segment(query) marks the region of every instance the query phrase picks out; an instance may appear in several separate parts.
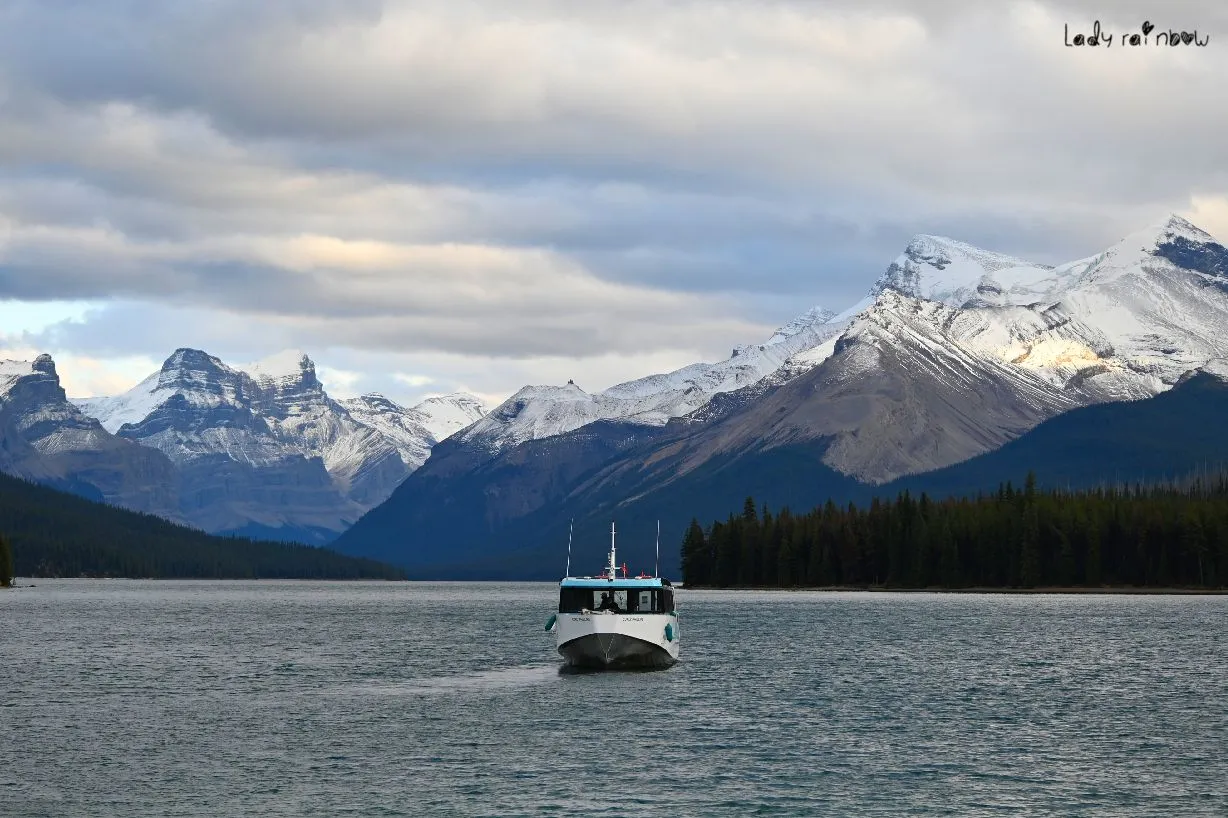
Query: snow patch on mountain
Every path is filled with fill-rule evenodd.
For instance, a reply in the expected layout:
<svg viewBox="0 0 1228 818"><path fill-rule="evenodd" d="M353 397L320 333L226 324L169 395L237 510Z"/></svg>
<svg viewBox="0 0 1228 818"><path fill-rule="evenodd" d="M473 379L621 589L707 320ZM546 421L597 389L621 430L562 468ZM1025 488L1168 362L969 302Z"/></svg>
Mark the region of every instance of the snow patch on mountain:
<svg viewBox="0 0 1228 818"><path fill-rule="evenodd" d="M1228 358L1216 358L1208 361L1199 369L1201 371L1214 376L1221 380L1228 381Z"/></svg>
<svg viewBox="0 0 1228 818"><path fill-rule="evenodd" d="M677 381L690 381L700 406L684 416L697 424L725 415L707 403L714 394L755 384L740 403L768 400L768 391L821 367L817 394L780 390L792 400L812 400L840 417L810 417L802 408L792 421L768 419L737 445L763 445L767 428L783 443L819 431L833 439L828 464L873 483L912 471L939 467L999 445L1056 413L1098 402L1147 398L1167 389L1187 373L1228 357L1228 251L1183 219L1172 217L1093 256L1054 266L1033 263L942 237L916 236L860 303L837 315L814 309L761 345L737 347L729 359L629 382L596 394L536 387L524 389L465 435L490 448L569 430L605 417L652 424L687 405L669 393ZM739 439L732 427L722 427L725 447ZM790 354L776 358L775 345L785 346ZM926 418L953 426L928 428ZM802 340L790 348L796 327Z"/></svg>
<svg viewBox="0 0 1228 818"><path fill-rule="evenodd" d="M436 442L440 441L471 425L485 415L489 409L485 401L471 394L459 392L429 397L411 407L410 411L418 417L420 423L429 431Z"/></svg>
<svg viewBox="0 0 1228 818"><path fill-rule="evenodd" d="M138 422L146 417L162 402L164 395L159 394L159 373L154 373L143 380L127 392L111 397L74 398L73 402L87 414L97 419L108 432L115 433L125 424Z"/></svg>
<svg viewBox="0 0 1228 818"><path fill-rule="evenodd" d="M17 379L31 374L35 371L31 361L0 360L0 392L6 392L13 386Z"/></svg>
<svg viewBox="0 0 1228 818"><path fill-rule="evenodd" d="M380 393L369 393L358 397L339 401L353 419L377 431L395 446L402 460L411 471L419 467L428 457L431 449L437 442L468 426L485 414L485 404L475 396L463 393L456 393L428 398L410 408L403 407Z"/></svg>
<svg viewBox="0 0 1228 818"><path fill-rule="evenodd" d="M30 479L90 487L109 503L139 511L157 513L176 519L174 473L172 465L158 453L121 440L104 429L99 422L69 402L61 386L52 356L43 353L30 362L0 361L0 470Z"/></svg>
<svg viewBox="0 0 1228 818"><path fill-rule="evenodd" d="M43 454L91 450L110 444L110 437L99 424L68 401L61 387L54 361L49 354L40 354L32 361L0 360L0 406L11 415L10 422L23 439Z"/></svg>
<svg viewBox="0 0 1228 818"><path fill-rule="evenodd" d="M341 404L354 420L376 431L396 449L401 460L410 470L416 469L426 460L436 440L432 434L413 413L383 395L372 393L355 398L340 400Z"/></svg>
<svg viewBox="0 0 1228 818"><path fill-rule="evenodd" d="M318 459L341 493L367 507L383 499L408 473L422 464L436 442L479 418L486 408L477 397L462 394L438 396L409 409L379 395L338 402L327 395L310 357L300 350L285 351L240 368L230 366L203 351L181 348L167 358L160 370L119 396L81 399L76 404L112 432L157 449L180 465L218 456L260 469L281 468L291 460Z"/></svg>
<svg viewBox="0 0 1228 818"><path fill-rule="evenodd" d="M989 251L945 236L919 235L911 239L904 252L888 268L871 289L872 298L889 289L914 297L958 306L975 299L985 303L1004 305L1026 304L1047 298L1070 284L1079 275L1076 267L1053 267Z"/></svg>
<svg viewBox="0 0 1228 818"><path fill-rule="evenodd" d="M1063 390L1075 382L1086 391L1090 379L1098 386L1086 399L1132 399L1153 395L1171 386L1184 374L1228 352L1228 252L1208 234L1179 216L1173 216L1132 234L1101 253L1054 267L1034 264L943 237L917 236L871 290L877 298L892 292L964 309L942 317L951 340L1016 367L1030 370Z"/></svg>
<svg viewBox="0 0 1228 818"><path fill-rule="evenodd" d="M295 379L299 378L302 372L309 368L314 371L314 363L304 351L291 348L238 368L248 373L257 380L281 380L291 378Z"/></svg>
<svg viewBox="0 0 1228 818"><path fill-rule="evenodd" d="M776 372L797 353L812 349L838 334L845 324L830 311L817 307L780 328L764 344L737 346L726 360L713 363L696 363L668 373L653 375L615 385L598 393L588 393L572 381L563 386L526 386L460 434L459 439L493 453L530 440L560 435L599 420L615 420L646 425L663 425L671 419L687 415L708 402L716 394L735 391L755 383Z"/></svg>
<svg viewBox="0 0 1228 818"><path fill-rule="evenodd" d="M1030 394L1038 382L1056 394L1069 397L1078 405L1109 400L1138 399L1156 394L1165 387L1157 378L1133 370L1128 360L1123 360L1105 334L1067 311L1062 304L1036 304L1024 306L967 306L959 308L938 302L920 301L890 290L883 293L874 307L853 323L859 329L868 320L888 330L877 337L876 344L922 347L925 361L946 362L946 372L992 369L1002 379L1020 378L1020 394ZM852 331L839 340L845 346L862 339Z"/></svg>
<svg viewBox="0 0 1228 818"><path fill-rule="evenodd" d="M1171 386L1186 372L1228 354L1228 251L1208 234L1176 215L1131 235L1099 255L1083 270L1077 283L1060 298L1064 308L1087 324L1095 326L1131 370Z"/></svg>
<svg viewBox="0 0 1228 818"><path fill-rule="evenodd" d="M819 307L815 307L778 329L774 335L766 343L770 345L782 343L818 325L826 324L836 315L833 311Z"/></svg>

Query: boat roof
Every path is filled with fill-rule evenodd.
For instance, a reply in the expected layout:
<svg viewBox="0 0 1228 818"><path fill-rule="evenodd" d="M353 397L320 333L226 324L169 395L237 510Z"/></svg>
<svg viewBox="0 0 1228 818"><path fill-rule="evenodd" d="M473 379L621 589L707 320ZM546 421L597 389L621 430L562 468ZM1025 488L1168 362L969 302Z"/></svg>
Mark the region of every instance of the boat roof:
<svg viewBox="0 0 1228 818"><path fill-rule="evenodd" d="M598 577L568 577L561 580L560 587L567 588L608 589L612 588L623 589L633 589L669 587L661 577L643 578L621 578L613 579Z"/></svg>

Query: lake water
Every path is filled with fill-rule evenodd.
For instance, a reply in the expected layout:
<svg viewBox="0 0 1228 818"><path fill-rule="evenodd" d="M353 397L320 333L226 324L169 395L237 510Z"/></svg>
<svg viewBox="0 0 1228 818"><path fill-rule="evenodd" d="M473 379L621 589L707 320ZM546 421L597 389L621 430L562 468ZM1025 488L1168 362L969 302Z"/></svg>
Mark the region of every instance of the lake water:
<svg viewBox="0 0 1228 818"><path fill-rule="evenodd" d="M557 592L549 584L35 581L36 586L0 593L0 814L5 816L560 815L573 816L1228 815L1228 597L960 595L679 591L683 660L668 671L561 675L551 635L543 631Z"/></svg>

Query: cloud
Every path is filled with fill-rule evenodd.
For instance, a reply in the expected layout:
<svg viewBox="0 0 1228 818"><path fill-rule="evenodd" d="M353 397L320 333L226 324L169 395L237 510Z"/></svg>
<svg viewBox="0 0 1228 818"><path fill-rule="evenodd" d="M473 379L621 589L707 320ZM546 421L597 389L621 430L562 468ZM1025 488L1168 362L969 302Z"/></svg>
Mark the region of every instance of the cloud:
<svg viewBox="0 0 1228 818"><path fill-rule="evenodd" d="M1194 195L1189 206L1182 215L1224 242L1228 242L1228 195L1212 196Z"/></svg>
<svg viewBox="0 0 1228 818"><path fill-rule="evenodd" d="M570 329L568 334L543 335L541 341L514 350L488 349L492 342L483 334L475 336L468 322L443 318L427 320L423 326L397 318L353 320L293 319L270 314L254 315L196 307L171 307L139 301L117 301L88 310L83 317L64 320L36 332L25 332L8 338L7 345L21 348L26 359L50 350L59 362L78 357L126 362L115 372L126 373L126 388L157 369L173 350L182 346L204 349L235 365L289 349L303 349L316 361L318 375L330 393L341 398L376 390L408 406L432 394L460 391L472 392L496 404L525 384L561 382L573 377L591 392L654 372L670 371L698 360L717 360L730 354L725 338L766 340L774 329L768 325L745 323L731 331L717 326L707 333L692 333L693 325L680 325L656 345L629 338L623 345L635 351L620 350L616 333L633 331L615 326ZM610 336L610 342L585 352L581 342L589 331ZM149 365L134 369L130 361L146 361ZM66 363L60 367L62 377L69 369Z"/></svg>
<svg viewBox="0 0 1228 818"><path fill-rule="evenodd" d="M434 378L424 375L398 373L392 375L393 379L401 383L403 383L411 387L422 387L434 383Z"/></svg>
<svg viewBox="0 0 1228 818"><path fill-rule="evenodd" d="M731 315L732 305L718 296L698 297L610 282L549 251L461 245L410 246L306 236L283 239L242 239L170 244L134 244L111 231L96 229L52 230L14 231L0 264L6 274L0 281L10 297L31 299L48 290L78 298L154 296L182 310L217 308L232 316L227 325L249 335L258 322L266 332L358 347L471 352L509 357L549 353L562 347L580 355L602 351L637 352L661 346L707 344L714 338L758 328ZM84 342L91 332L104 344L115 337L106 324L126 320L123 307L90 311L84 320L61 321L42 336L48 343ZM99 264L108 269L108 277L95 275ZM184 332L184 323L174 319L173 331Z"/></svg>
<svg viewBox="0 0 1228 818"><path fill-rule="evenodd" d="M27 332L31 343L86 356L163 356L178 345L200 346L242 360L290 346L349 351L331 363L336 374L363 372L352 360L371 354L402 372L454 382L492 377L506 361L561 374L569 357L599 365L597 381L623 376L623 361L666 366L686 354L710 359L819 303L839 310L858 298L915 232L941 233L1046 263L1085 256L1176 209L1222 237L1228 189L1228 111L1219 89L1228 67L1228 8L1200 3L974 2L886 0L818 4L743 0L540 2L512 7L489 0L194 2L55 3L17 0L0 6L0 299L93 302L97 308ZM1096 19L1112 32L1135 31L1142 20L1212 34L1209 48L1075 49L1063 45L1063 27L1089 29ZM434 361L469 368L452 379Z"/></svg>
<svg viewBox="0 0 1228 818"><path fill-rule="evenodd" d="M70 398L105 396L117 394L125 391L138 381L157 369L157 364L150 358L143 356L130 356L106 359L61 352L55 356L56 370L62 387ZM6 334L0 334L0 360L32 361L45 350L39 347L27 344L20 339Z"/></svg>

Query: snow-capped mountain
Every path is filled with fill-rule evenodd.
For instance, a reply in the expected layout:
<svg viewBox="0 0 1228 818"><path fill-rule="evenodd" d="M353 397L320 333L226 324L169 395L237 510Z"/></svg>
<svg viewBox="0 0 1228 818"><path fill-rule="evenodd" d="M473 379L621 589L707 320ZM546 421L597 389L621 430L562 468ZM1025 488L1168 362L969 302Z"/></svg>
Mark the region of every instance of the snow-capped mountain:
<svg viewBox="0 0 1228 818"><path fill-rule="evenodd" d="M159 370L121 396L77 400L80 408L121 437L163 452L185 475L181 509L188 520L208 530L323 538L344 529L367 509L383 500L407 474L422 464L441 434L479 416L482 404L466 394L431 399L410 410L382 397L368 396L341 403L326 395L310 357L298 350L285 352L239 369L201 351L183 348L172 354Z"/></svg>
<svg viewBox="0 0 1228 818"><path fill-rule="evenodd" d="M43 354L32 361L0 361L0 469L8 473L49 484L131 509L160 514L177 520L177 476L170 462L157 452L117 438L67 400L51 356Z"/></svg>
<svg viewBox="0 0 1228 818"><path fill-rule="evenodd" d="M1104 366L1135 383L1126 392L1155 394L1176 382L1183 374L1224 356L1228 346L1224 341L1228 318L1228 252L1208 234L1176 215L1130 235L1100 254L1054 267L1025 263L940 237L918 237L872 289L873 296L889 290L961 308L979 316L986 326L968 339L984 352L1022 367L1051 372L1053 383L1065 383L1061 370ZM1032 340L1028 330L1011 326L1018 307L1045 310L1071 324L1054 333Z"/></svg>
<svg viewBox="0 0 1228 818"><path fill-rule="evenodd" d="M954 307L884 289L871 307L857 316L829 349L815 350L816 366L794 378L744 412L675 468L682 473L704 466L713 456L763 450L810 441L825 440L823 462L844 474L872 484L958 462L1002 445L1055 414L1093 403L1150 397L1163 387L1154 377L1129 370L1101 332L1065 312L1060 304L997 307L977 306Z"/></svg>
<svg viewBox="0 0 1228 818"><path fill-rule="evenodd" d="M121 437L165 454L181 473L180 511L190 523L211 532L235 532L319 541L342 529L362 513L362 506L348 495L350 472L335 480L328 471L322 451L308 452L288 439L296 431L306 438L304 426L315 444L330 439L331 423L318 430L309 421L318 420L320 391L310 366L298 378L266 376L259 380L202 351L183 348L175 351L156 372L122 395L78 404Z"/></svg>
<svg viewBox="0 0 1228 818"><path fill-rule="evenodd" d="M326 470L342 495L364 507L380 502L409 471L395 444L371 426L356 421L342 405L328 396L317 376L314 363L303 351L291 350L254 363L247 368L257 387L253 408L269 425L273 437L289 450L309 458L320 457Z"/></svg>
<svg viewBox="0 0 1228 818"><path fill-rule="evenodd" d="M917 235L872 286L866 297L839 314L815 307L779 329L763 344L737 347L725 361L693 364L671 373L652 375L589 394L576 384L526 386L461 435L460 440L494 453L527 441L559 435L603 419L658 426L701 409L714 395L735 391L762 381L764 388L780 385L822 363L835 350L837 338L857 323L855 319L884 311L884 293L950 306L954 310L940 317L954 328L953 341L976 352L1034 372L1057 387L1092 366L1118 372L1117 383L1095 392L1108 398L1155 394L1184 373L1220 355L1216 326L1228 327L1220 305L1208 302L1204 291L1209 274L1179 266L1172 258L1206 247L1211 237L1176 215L1163 223L1132 235L1100 255L1056 266L1035 263L941 236ZM1183 327L1180 316L1189 313L1196 320ZM1055 320L1064 328L1048 327Z"/></svg>
<svg viewBox="0 0 1228 818"><path fill-rule="evenodd" d="M562 434L602 419L658 426L699 409L718 393L735 391L766 379L765 386L779 385L822 363L835 349L835 340L861 317L882 309L881 296L890 293L970 311L966 320L944 315L959 330L954 340L982 354L1032 370L1058 387L1090 366L1135 374L1099 391L1108 396L1153 395L1184 373L1220 355L1216 326L1227 326L1220 304L1209 302L1203 292L1212 273L1180 266L1174 259L1184 254L1210 253L1200 263L1215 266L1214 251L1204 251L1210 236L1175 215L1160 224L1132 235L1100 255L1056 266L1035 263L940 236L916 235L870 289L866 297L839 314L815 307L779 329L763 344L737 347L724 362L694 364L671 373L652 375L589 394L576 384L526 386L461 435L461 439L493 454L522 442ZM1058 316L1065 329L1038 329ZM1191 324L1182 324L1186 313L1194 317Z"/></svg>
<svg viewBox="0 0 1228 818"><path fill-rule="evenodd" d="M1025 262L941 237L918 236L870 290L875 302L857 314L835 342L797 356L822 366L808 386L809 398L787 390L766 399L756 423L745 418L735 433L725 434L721 446L725 451L819 438L828 441L823 461L839 471L872 483L945 466L997 447L1059 412L1099 402L1148 398L1166 390L1195 369L1215 369L1228 352L1228 251L1186 220L1176 216L1131 235L1096 256L1053 267Z"/></svg>
<svg viewBox="0 0 1228 818"><path fill-rule="evenodd" d="M958 306L978 296L989 297L996 304L1024 304L1040 300L1060 290L1072 278L1069 270L1056 268L985 250L951 238L929 235L918 235L911 240L903 252L876 282L870 293L872 299L888 289L915 298L942 302Z"/></svg>
<svg viewBox="0 0 1228 818"><path fill-rule="evenodd" d="M435 444L480 419L485 413L486 408L482 401L474 396L462 393L456 393L428 398L410 408L405 408L378 393L370 393L358 397L339 401L354 420L382 434L397 450L402 460L411 471L422 465Z"/></svg>
<svg viewBox="0 0 1228 818"><path fill-rule="evenodd" d="M570 380L565 386L526 386L460 434L458 439L493 454L523 442L562 434L603 419L657 427L702 407L716 394L734 391L758 382L781 368L794 355L809 350L836 336L848 320L822 308L815 308L779 329L763 344L736 347L729 358L716 363L696 363L669 373L653 375L619 384L597 393L588 393Z"/></svg>
<svg viewBox="0 0 1228 818"><path fill-rule="evenodd" d="M633 381L591 396L575 386L528 387L441 449L383 505L340 538L339 548L398 560L393 533L408 528L436 532L426 551L401 558L405 564L442 564L499 542L503 548L529 547L546 531L567 531L565 514L601 514L632 527L640 513L666 516L699 502L736 511L754 480L755 496L806 498L797 488L812 483L834 492L934 470L1000 447L1052 417L1089 404L1151 398L1198 371L1228 372L1228 250L1189 222L1176 216L1125 238L1098 255L1050 267L936 236L917 236L869 289L866 298L837 315L821 312L801 316L760 347L739 347L730 359ZM594 424L600 419L646 424L698 406L676 422L629 436L624 427ZM690 400L679 400L677 390L690 379Z"/></svg>

